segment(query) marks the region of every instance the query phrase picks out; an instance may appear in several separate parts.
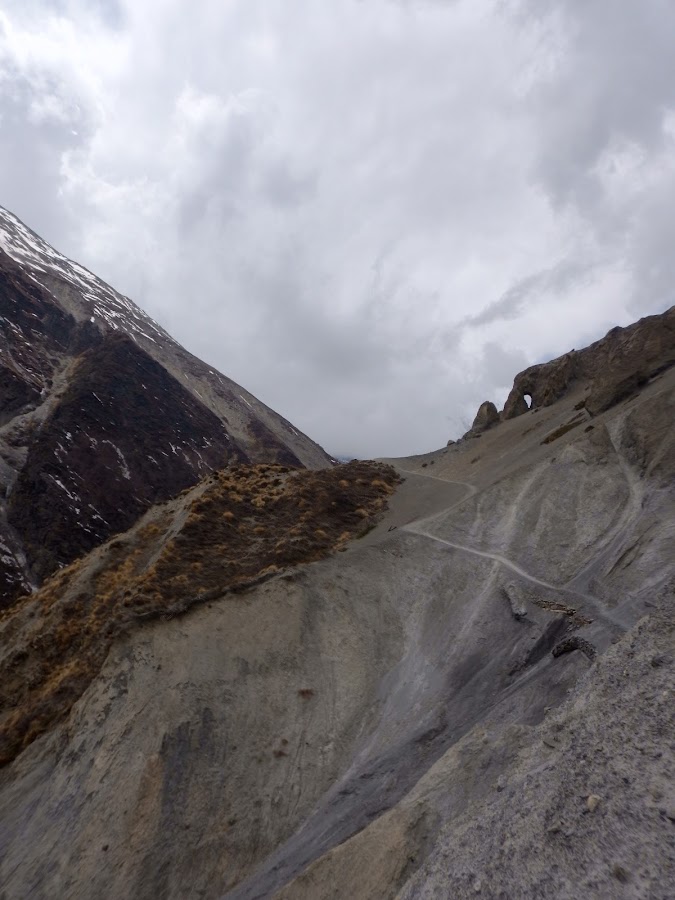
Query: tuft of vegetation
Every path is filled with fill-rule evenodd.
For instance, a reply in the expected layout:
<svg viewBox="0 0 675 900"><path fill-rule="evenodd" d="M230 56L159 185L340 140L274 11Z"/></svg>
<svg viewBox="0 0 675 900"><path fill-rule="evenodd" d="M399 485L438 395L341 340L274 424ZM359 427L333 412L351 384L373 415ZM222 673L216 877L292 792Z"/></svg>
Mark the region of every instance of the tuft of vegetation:
<svg viewBox="0 0 675 900"><path fill-rule="evenodd" d="M550 444L581 424L584 419L583 414L579 414L567 423L559 427L547 435L541 442L542 445Z"/></svg>
<svg viewBox="0 0 675 900"><path fill-rule="evenodd" d="M24 598L0 615L0 632L13 649L0 658L0 766L9 762L34 740L65 718L100 670L113 642L143 622L182 615L194 606L251 587L294 566L320 560L373 529L400 480L393 467L360 461L317 471L295 470L279 465L235 466L217 473L170 504L152 509L142 524L121 535L56 574L37 593Z"/></svg>

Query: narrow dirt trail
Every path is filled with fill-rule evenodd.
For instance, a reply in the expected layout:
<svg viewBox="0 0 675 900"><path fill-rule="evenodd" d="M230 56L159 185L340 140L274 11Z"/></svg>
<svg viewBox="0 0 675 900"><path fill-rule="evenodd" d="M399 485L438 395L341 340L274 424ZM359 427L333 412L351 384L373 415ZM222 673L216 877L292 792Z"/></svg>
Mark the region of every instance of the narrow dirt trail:
<svg viewBox="0 0 675 900"><path fill-rule="evenodd" d="M451 485L463 487L467 489L466 493L448 505L445 505L428 514L410 521L406 525L429 523L445 515L459 506L478 493L480 489L471 483L457 480L448 479L433 475L424 473L413 472L397 466L398 471L405 474L408 477L430 480L439 482L447 487Z"/></svg>
<svg viewBox="0 0 675 900"><path fill-rule="evenodd" d="M573 596L583 601L597 619L602 620L608 625L623 632L630 626L631 622L606 607L602 601L588 594L581 594L564 586L555 585L533 576L513 561L499 554L462 545L446 540L419 528L410 525L402 527L405 532L416 534L462 552L495 561L530 582L551 591Z"/></svg>
<svg viewBox="0 0 675 900"><path fill-rule="evenodd" d="M469 490L465 496L442 511L402 526L402 530L427 538L455 550L494 561L508 569L531 583L557 593L570 594L582 601L590 610L597 619L602 621L611 628L625 632L633 622L616 611L611 610L598 598L586 593L582 593L564 585L556 585L534 576L513 560L501 554L472 547L444 539L428 531L424 526L440 518L477 493L479 489L469 483L444 479L437 476L408 472L423 478L429 478L446 483L466 486Z"/></svg>

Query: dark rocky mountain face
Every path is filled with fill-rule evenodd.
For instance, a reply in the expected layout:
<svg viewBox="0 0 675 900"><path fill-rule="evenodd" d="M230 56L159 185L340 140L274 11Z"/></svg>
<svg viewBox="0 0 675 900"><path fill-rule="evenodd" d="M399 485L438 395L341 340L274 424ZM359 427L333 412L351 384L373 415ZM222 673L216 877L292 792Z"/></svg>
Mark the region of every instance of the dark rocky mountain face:
<svg viewBox="0 0 675 900"><path fill-rule="evenodd" d="M192 485L213 470L234 463L271 463L294 467L319 468L333 463L323 450L247 392L188 353L127 298L121 296L83 268L61 256L12 215L0 208L0 609L7 606L54 571L132 525L148 507Z"/></svg>
<svg viewBox="0 0 675 900"><path fill-rule="evenodd" d="M194 398L126 335L116 334L104 337L99 345L79 356L58 404L40 429L29 437L27 456L8 501L8 520L21 536L35 579L40 581L60 564L91 549L112 534L127 529L149 505L183 490L194 482L196 474L203 474L234 461L247 459L237 446L232 448L223 422Z"/></svg>

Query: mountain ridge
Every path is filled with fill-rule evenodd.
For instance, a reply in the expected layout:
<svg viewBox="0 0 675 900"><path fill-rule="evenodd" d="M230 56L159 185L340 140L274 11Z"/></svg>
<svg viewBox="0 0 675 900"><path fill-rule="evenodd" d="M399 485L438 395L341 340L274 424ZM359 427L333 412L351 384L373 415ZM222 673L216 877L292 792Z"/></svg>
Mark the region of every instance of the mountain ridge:
<svg viewBox="0 0 675 900"><path fill-rule="evenodd" d="M58 253L10 213L0 208L0 475L0 606L10 603L23 591L33 589L49 574L118 531L125 530L150 504L170 497L214 469L230 463L261 462L313 468L334 464L322 449L244 389L190 354L138 307L81 266ZM118 387L110 391L113 375Z"/></svg>

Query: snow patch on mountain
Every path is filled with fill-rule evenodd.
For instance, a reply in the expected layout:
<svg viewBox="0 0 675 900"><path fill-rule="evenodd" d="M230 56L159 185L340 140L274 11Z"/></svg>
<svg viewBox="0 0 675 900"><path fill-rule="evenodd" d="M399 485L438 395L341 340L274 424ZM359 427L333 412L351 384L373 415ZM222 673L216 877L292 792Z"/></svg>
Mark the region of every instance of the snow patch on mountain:
<svg viewBox="0 0 675 900"><path fill-rule="evenodd" d="M30 278L44 289L50 291L44 277L57 277L71 284L84 301L86 318L92 323L97 323L113 330L123 330L153 342L159 338L163 341L176 342L157 323L128 298L120 294L79 264L74 262L58 252L28 228L10 212L0 206L0 248L14 260L26 268Z"/></svg>

